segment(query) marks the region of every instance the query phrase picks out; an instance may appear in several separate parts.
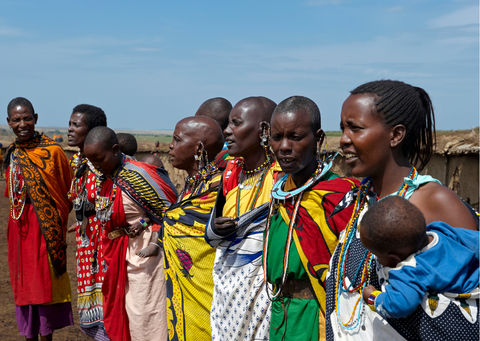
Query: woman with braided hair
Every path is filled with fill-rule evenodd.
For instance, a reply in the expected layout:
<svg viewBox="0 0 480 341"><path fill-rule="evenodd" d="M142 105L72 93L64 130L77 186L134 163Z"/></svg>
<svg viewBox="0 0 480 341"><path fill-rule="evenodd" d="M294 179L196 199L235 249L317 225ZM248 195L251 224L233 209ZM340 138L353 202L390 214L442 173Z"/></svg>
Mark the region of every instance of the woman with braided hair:
<svg viewBox="0 0 480 341"><path fill-rule="evenodd" d="M391 318L385 319L368 308L362 297L363 288L370 285L381 291L388 282L388 270L379 273L380 265L372 254L360 243L359 224L363 215L370 205L387 196L396 195L403 197L418 207L425 217L427 224L433 221L442 221L456 227L476 230L478 222L455 193L431 177L418 174L432 157L435 140L434 113L430 98L424 90L399 81L383 80L364 84L353 90L343 105L341 115L341 127L343 134L340 143L352 174L357 177L365 177L358 191L347 194L341 206L346 207L354 203L353 213L330 262L330 275L327 279L327 340L449 340L478 338L478 301L473 294L460 299L450 298L440 293L427 293L415 312L405 318L397 319Z"/></svg>

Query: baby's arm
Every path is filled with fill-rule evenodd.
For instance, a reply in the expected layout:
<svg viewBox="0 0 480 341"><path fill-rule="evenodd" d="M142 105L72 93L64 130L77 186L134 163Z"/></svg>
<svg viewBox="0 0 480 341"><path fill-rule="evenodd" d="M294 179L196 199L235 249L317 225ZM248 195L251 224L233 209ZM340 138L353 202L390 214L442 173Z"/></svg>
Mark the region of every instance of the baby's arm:
<svg viewBox="0 0 480 341"><path fill-rule="evenodd" d="M398 318L405 317L411 314L421 303L425 294L428 289L428 280L419 269L411 266L404 266L397 270L390 270L389 275L389 284L385 286L385 292L375 291L375 288L371 286L365 288L364 293L364 299L371 309L385 318Z"/></svg>

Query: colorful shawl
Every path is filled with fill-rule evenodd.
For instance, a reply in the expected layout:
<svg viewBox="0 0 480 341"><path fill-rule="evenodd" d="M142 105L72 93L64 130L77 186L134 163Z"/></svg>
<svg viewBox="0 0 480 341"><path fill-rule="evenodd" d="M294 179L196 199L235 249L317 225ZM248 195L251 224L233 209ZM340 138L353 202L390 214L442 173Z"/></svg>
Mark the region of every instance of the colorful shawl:
<svg viewBox="0 0 480 341"><path fill-rule="evenodd" d="M215 257L215 249L210 247L204 240L205 228L215 203L219 186L209 187L219 181L222 173L217 173L207 184L207 190L199 194L185 198L180 202L174 204L165 212L163 225L163 246L165 254L165 271L167 291L167 312L169 335L169 340L183 341L188 340L206 340L211 339L210 321L210 312L213 288L212 270Z"/></svg>
<svg viewBox="0 0 480 341"><path fill-rule="evenodd" d="M16 152L28 195L32 203L43 235L46 242L47 249L55 274L59 277L66 272L66 250L65 235L68 218L72 205L67 196L72 178L72 174L67 157L58 143L42 134L37 133L31 141L20 143L16 141L9 146L5 158L7 164L11 154Z"/></svg>
<svg viewBox="0 0 480 341"><path fill-rule="evenodd" d="M304 268L308 275L323 314L325 314L325 304L326 296L325 282L331 256L337 245L339 236L346 226L350 218L353 209L351 206L327 219L344 196L348 192L359 184L356 180L345 178L334 178L334 174L329 172L322 180L304 192L297 215L296 224L293 231L293 239ZM282 224L284 230L288 230L294 208L290 199L276 205L271 221L272 227L277 226L277 231ZM274 247L285 248L285 245L274 245Z"/></svg>
<svg viewBox="0 0 480 341"><path fill-rule="evenodd" d="M128 244L128 236L123 236L110 241L107 234L116 229L127 225L123 208L123 200L119 191L115 198L112 216L105 229L102 241L105 260L107 264L107 271L102 289L104 300L104 323L107 333L112 340L130 340L130 335L127 316L125 308L125 286L127 279L127 262L125 257ZM161 222L163 218L163 210L169 207L171 202L175 202L177 193L166 172L162 169L140 162L127 160L115 179L115 184L137 204L156 222ZM104 186L106 190L112 184L108 178Z"/></svg>
<svg viewBox="0 0 480 341"><path fill-rule="evenodd" d="M224 149L226 150L222 150L217 156L216 155L215 162L217 166L220 170L224 170L227 166L228 162L234 159L234 157L230 156L228 153L228 149Z"/></svg>
<svg viewBox="0 0 480 341"><path fill-rule="evenodd" d="M164 211L169 207L171 203L175 202L178 194L176 189L165 170L145 163L133 160L126 160L124 165L116 177L115 182L120 188L124 192L147 213L150 218L159 224L162 222Z"/></svg>

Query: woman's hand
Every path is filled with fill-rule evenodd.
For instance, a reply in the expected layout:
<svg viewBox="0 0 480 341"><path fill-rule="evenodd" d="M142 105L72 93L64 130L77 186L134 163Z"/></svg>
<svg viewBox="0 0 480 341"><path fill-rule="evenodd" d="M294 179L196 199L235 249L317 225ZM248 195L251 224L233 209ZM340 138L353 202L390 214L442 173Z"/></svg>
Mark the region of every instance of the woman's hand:
<svg viewBox="0 0 480 341"><path fill-rule="evenodd" d="M238 221L236 218L228 217L219 217L214 219L215 228L218 230L223 230L232 229L236 227L238 223Z"/></svg>

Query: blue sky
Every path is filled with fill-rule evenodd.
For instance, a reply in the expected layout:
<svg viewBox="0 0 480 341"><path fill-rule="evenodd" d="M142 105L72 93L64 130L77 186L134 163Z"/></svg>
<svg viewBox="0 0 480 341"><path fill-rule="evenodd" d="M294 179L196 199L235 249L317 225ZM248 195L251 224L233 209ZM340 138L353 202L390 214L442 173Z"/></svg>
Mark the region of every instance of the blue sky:
<svg viewBox="0 0 480 341"><path fill-rule="evenodd" d="M233 104L248 96L266 96L278 103L291 95L307 96L316 102L322 114L322 125L325 130L338 130L341 105L353 88L365 82L378 79L398 79L423 88L431 95L436 112L437 129L466 129L479 125L479 1L463 0L412 0L372 1L338 0L263 1L259 0L187 1L171 1L149 0L138 1L2 0L0 4L0 103L5 109L12 97L21 96L30 99L39 115L39 126L66 126L73 107L81 103L97 105L105 110L110 128L173 129L177 121L184 117L193 115L200 104L208 98L220 96L229 99Z"/></svg>

